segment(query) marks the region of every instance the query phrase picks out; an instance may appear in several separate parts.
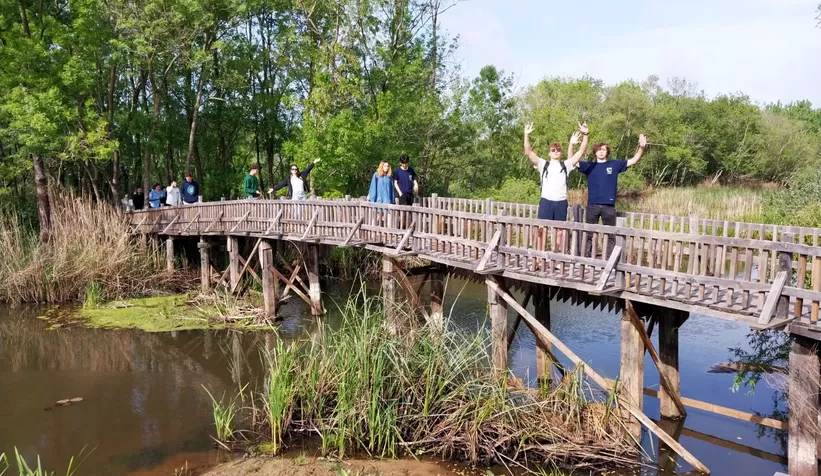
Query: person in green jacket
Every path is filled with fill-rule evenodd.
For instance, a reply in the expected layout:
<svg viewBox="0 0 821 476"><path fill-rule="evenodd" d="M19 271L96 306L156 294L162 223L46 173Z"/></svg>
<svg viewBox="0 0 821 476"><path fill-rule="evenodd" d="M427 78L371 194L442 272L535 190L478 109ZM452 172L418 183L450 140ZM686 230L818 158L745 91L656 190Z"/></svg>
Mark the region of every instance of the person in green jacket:
<svg viewBox="0 0 821 476"><path fill-rule="evenodd" d="M243 186L244 190L244 194L247 199L258 199L261 195L259 188L259 181L257 177L258 173L258 166L255 165L250 168L249 174L245 176Z"/></svg>

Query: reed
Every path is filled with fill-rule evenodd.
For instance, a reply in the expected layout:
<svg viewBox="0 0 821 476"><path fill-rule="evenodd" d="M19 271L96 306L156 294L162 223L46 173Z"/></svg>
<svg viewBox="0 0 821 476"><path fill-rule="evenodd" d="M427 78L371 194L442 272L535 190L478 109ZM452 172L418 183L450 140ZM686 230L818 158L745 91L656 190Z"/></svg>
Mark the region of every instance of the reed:
<svg viewBox="0 0 821 476"><path fill-rule="evenodd" d="M43 468L39 455L36 457L36 464L32 468L15 446L14 451L14 460L19 476L56 476L57 473L48 471ZM79 468L91 452L86 452L85 446L76 457L72 456L69 461L67 468L65 472L65 476L72 476L76 474ZM8 457L4 453L0 453L0 476L5 475L11 467Z"/></svg>
<svg viewBox="0 0 821 476"><path fill-rule="evenodd" d="M182 273L164 273L162 260L157 251L142 251L132 238L125 217L108 204L98 204L63 193L52 197L52 234L50 243L40 243L37 234L23 224L18 216L8 213L0 214L0 247L4 253L4 258L0 264L0 301L16 303L29 302L62 302L81 301L92 297L96 301L152 294L157 289L183 289L191 280Z"/></svg>
<svg viewBox="0 0 821 476"><path fill-rule="evenodd" d="M227 403L224 396L218 401L213 395L204 385L203 387L212 401L213 412L213 416L216 429L216 435L215 439L224 447L229 448L227 445L233 441L237 433L236 424L235 420L238 413L238 407L236 398L232 398ZM241 389L240 395L243 393Z"/></svg>
<svg viewBox="0 0 821 476"><path fill-rule="evenodd" d="M265 415L256 422L256 433L272 440L275 452L280 452L290 436L298 434L320 435L323 451L341 458L359 452L381 457L428 453L475 463L496 461L552 467L599 468L615 465L633 465L638 452L617 413L609 410L607 401L596 403L582 387L584 382L580 372L571 373L558 387L543 392L514 386L495 378L489 362L489 333L439 332L424 326L393 334L387 325L381 301L361 293L344 303L338 328L325 328L306 340L286 344L280 341L265 355L268 363L265 390L258 396Z"/></svg>

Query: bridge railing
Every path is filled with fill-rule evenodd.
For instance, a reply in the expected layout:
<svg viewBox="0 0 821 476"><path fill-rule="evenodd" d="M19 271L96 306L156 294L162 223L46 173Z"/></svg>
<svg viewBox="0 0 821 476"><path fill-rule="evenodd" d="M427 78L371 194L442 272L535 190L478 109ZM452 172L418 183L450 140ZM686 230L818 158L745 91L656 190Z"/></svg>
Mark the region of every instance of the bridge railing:
<svg viewBox="0 0 821 476"><path fill-rule="evenodd" d="M470 211L449 210L444 206L401 206L369 203L357 200L315 200L301 201L271 200L251 201L209 202L193 206L135 212L129 216L135 232L171 235L242 235L346 246L362 246L394 254L413 253L425 258L480 273L496 273L521 280L575 288L595 293L616 294L650 303L675 302L679 308L755 321L766 327L775 316L780 323L790 317L817 321L821 302L821 247L797 243L792 232L782 232L777 241L690 233L701 228L687 221L683 233L680 228L649 229L627 226L628 217L619 217L617 226L541 220L516 215L516 211L487 214L473 202L466 205Z"/></svg>

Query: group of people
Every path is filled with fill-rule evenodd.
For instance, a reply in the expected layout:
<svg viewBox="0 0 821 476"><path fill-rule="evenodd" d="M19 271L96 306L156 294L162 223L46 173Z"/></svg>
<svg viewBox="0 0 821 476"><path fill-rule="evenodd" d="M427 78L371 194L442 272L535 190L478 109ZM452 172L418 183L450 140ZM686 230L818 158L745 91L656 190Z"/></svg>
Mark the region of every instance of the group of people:
<svg viewBox="0 0 821 476"><path fill-rule="evenodd" d="M611 150L610 145L603 142L594 145L593 150L596 160L591 162L580 160L586 150L588 144L589 130L586 123L578 124L578 130L572 134L568 147L567 159L562 160L562 144L553 141L548 147L549 161L539 157L532 148L529 137L534 130L533 123L528 123L524 129L524 153L539 172L541 179L541 195L537 217L541 219L566 221L568 212L567 189L567 179L570 172L575 169L587 176L588 184L588 196L585 221L589 224L598 224L600 219L603 225L616 225L616 202L618 183L618 175L638 163L641 159L647 144L646 138L642 133L639 137L639 146L633 157L627 160L608 160ZM608 238L608 250L612 250L615 244L615 237L611 234ZM591 251L592 233L588 233L585 250ZM580 143L579 149L575 154L572 148Z"/></svg>
<svg viewBox="0 0 821 476"><path fill-rule="evenodd" d="M287 198L294 200L303 200L307 199L307 192L306 181L308 176L315 166L321 159L317 158L304 170L300 172L299 167L291 164L289 176L285 178L277 184L268 190L268 196L272 198L277 191L287 186L288 190ZM263 197L261 190L258 176L259 170L258 165L253 165L244 179L243 184L243 192L246 199L258 199Z"/></svg>
<svg viewBox="0 0 821 476"><path fill-rule="evenodd" d="M196 203L200 200L200 193L199 184L195 181L190 173L186 173L184 181L179 188L176 180L172 180L169 186L164 188L160 183L156 183L148 194L148 199L147 204L149 208L159 208L166 206L177 207L185 205L192 205ZM122 199L123 207L126 211L135 210L142 210L146 203L146 198L142 187L138 187L129 199L128 194Z"/></svg>

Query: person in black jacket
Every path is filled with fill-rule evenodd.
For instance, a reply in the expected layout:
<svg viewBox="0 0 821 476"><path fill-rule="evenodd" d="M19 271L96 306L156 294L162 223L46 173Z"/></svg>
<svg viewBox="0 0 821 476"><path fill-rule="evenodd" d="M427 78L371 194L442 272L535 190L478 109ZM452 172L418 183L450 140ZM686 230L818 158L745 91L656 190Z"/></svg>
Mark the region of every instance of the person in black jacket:
<svg viewBox="0 0 821 476"><path fill-rule="evenodd" d="M290 170L290 175L268 191L271 196L279 190L287 186L288 188L288 198L292 200L305 200L307 197L307 189L305 181L313 168L321 159L317 158L304 170L301 173L296 165L291 165Z"/></svg>
<svg viewBox="0 0 821 476"><path fill-rule="evenodd" d="M133 208L135 210L143 210L145 203L145 196L142 187L138 187L132 196Z"/></svg>

